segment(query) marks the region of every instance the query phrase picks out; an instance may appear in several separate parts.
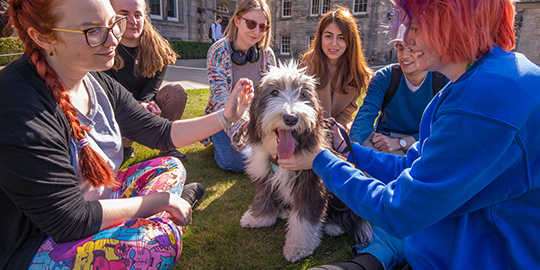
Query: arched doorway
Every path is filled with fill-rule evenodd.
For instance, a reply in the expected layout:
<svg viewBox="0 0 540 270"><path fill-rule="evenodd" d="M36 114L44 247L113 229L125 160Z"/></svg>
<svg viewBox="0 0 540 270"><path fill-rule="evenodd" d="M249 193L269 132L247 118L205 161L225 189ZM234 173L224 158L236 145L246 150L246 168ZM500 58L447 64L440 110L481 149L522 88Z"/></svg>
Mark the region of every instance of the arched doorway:
<svg viewBox="0 0 540 270"><path fill-rule="evenodd" d="M233 14L233 11L227 2L221 2L217 4L216 9L217 15L219 15L222 17L222 21L221 24L223 31L225 30Z"/></svg>

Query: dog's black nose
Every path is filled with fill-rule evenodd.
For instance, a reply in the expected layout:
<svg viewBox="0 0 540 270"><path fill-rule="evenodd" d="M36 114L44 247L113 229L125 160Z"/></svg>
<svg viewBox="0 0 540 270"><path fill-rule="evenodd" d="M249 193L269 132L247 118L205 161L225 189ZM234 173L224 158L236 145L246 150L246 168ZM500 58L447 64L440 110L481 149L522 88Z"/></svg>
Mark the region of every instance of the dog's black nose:
<svg viewBox="0 0 540 270"><path fill-rule="evenodd" d="M286 125L291 126L297 124L298 120L299 119L295 116L288 114L287 114L283 116L283 119Z"/></svg>

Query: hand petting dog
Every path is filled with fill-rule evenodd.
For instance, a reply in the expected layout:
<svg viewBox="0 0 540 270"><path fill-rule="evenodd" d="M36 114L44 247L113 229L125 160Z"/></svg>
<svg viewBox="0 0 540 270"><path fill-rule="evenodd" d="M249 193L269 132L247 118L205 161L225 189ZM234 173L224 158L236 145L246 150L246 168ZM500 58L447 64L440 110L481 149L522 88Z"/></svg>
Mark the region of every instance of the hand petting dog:
<svg viewBox="0 0 540 270"><path fill-rule="evenodd" d="M307 152L296 153L289 158L282 158L278 159L279 166L289 170L308 170L312 169L313 162L315 158L324 148L323 148L318 145L311 151Z"/></svg>
<svg viewBox="0 0 540 270"><path fill-rule="evenodd" d="M242 115L249 105L254 93L253 87L253 83L250 79L244 78L238 79L238 81L230 95L227 103L225 106L223 113L227 120L234 122L241 118Z"/></svg>

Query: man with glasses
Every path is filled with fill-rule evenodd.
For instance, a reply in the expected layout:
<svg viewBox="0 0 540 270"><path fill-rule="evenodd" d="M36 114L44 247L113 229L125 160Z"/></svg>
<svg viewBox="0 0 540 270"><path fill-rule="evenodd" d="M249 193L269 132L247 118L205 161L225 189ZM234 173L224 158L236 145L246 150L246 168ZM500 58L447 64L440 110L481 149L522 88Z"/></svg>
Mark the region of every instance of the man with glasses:
<svg viewBox="0 0 540 270"><path fill-rule="evenodd" d="M418 131L421 118L424 110L434 96L449 80L441 74L423 71L419 69L414 56L409 47L405 45L403 39L407 27L401 25L395 39L389 42L397 51L398 64L391 64L377 71L369 84L367 93L351 127L350 136L351 140L378 151L395 154L401 156L405 155L409 147L418 140Z"/></svg>

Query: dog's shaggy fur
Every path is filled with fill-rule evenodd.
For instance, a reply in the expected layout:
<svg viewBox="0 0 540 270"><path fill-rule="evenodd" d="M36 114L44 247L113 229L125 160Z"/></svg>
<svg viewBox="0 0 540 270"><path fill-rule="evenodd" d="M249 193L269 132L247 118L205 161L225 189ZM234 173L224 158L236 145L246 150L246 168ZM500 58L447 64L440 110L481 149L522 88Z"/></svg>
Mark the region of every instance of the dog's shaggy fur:
<svg viewBox="0 0 540 270"><path fill-rule="evenodd" d="M324 231L333 236L347 232L351 234L357 243L371 242L371 225L347 208L338 210L330 205L340 201L331 194L312 170L290 171L276 166L272 164L279 158L288 158L294 154L309 151L318 145L331 149L329 137L323 123L323 112L316 93L316 80L311 76L306 75L305 68L299 69L295 60L271 69L263 78L253 98L250 109L250 121L247 132L248 141L252 148L252 156L248 159L246 171L255 184L255 196L253 202L240 221L241 226L254 228L272 226L278 217L287 219L287 232L283 254L288 261L293 262L312 254L319 245Z"/></svg>

